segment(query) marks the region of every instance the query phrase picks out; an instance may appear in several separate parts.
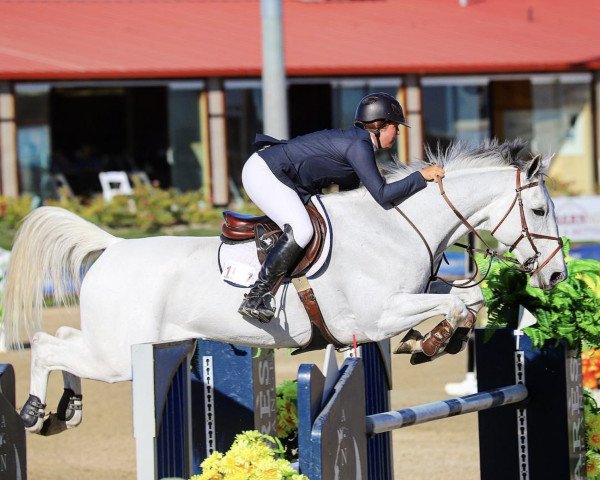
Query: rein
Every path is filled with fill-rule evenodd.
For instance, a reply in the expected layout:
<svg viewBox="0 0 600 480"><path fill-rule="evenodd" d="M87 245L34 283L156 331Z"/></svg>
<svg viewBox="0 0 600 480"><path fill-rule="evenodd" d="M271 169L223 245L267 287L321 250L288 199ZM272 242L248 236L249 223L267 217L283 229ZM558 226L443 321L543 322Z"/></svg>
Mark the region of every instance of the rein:
<svg viewBox="0 0 600 480"><path fill-rule="evenodd" d="M563 244L562 239L558 237L543 235L530 232L526 221L521 191L539 185L538 181L532 182L522 186L520 178L520 170L516 169L516 181L515 196L507 211L500 221L491 231L492 237L518 203L521 223L521 234L507 251L512 252L525 237L535 253L521 264L514 258L505 256L492 249L477 231L452 203L445 192L441 176L436 178L440 193L446 203L463 224L485 245L486 249L479 249L456 243L455 245L465 249L471 258L475 252L483 253L485 258L490 257L490 261L486 272L480 280L475 283L475 279L480 271L475 261L476 270L473 275L463 283L458 284L449 282L438 276L434 268L434 258L432 250L427 241L416 225L404 214L398 206L394 207L417 233L426 247L430 258L431 270L430 281L439 280L445 283L460 288L468 288L480 284L488 277L494 257L506 263L510 268L533 275L540 271L562 248ZM558 245L554 251L547 257L543 263L537 264L541 255L534 242L534 238L552 240L557 241Z"/></svg>

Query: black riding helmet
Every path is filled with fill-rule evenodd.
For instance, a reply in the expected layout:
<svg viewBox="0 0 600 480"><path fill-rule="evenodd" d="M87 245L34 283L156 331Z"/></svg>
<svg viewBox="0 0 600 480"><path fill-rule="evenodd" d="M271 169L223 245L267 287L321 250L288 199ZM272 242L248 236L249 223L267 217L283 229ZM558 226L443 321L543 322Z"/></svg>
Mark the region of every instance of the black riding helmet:
<svg viewBox="0 0 600 480"><path fill-rule="evenodd" d="M402 107L395 97L383 92L376 92L368 95L362 98L358 105L355 115L355 126L362 128L374 134L376 138L378 148L382 148L380 141L380 130L389 123L400 124L410 128L404 116ZM367 128L365 124L376 121L380 120L384 122L380 128Z"/></svg>
<svg viewBox="0 0 600 480"><path fill-rule="evenodd" d="M380 92L369 94L361 99L356 110L355 117L355 125L364 128L364 124L378 120L382 120L388 123L400 124L409 127L404 116L402 107L396 98L386 93Z"/></svg>

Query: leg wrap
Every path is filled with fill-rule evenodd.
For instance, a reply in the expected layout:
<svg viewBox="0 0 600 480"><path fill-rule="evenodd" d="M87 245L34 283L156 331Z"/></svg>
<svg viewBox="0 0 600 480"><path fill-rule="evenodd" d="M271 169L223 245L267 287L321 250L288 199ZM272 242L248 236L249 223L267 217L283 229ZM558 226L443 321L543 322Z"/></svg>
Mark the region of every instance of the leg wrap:
<svg viewBox="0 0 600 480"><path fill-rule="evenodd" d="M30 395L27 401L20 411L20 416L24 423L25 428L30 431L37 432L42 428L45 413L45 409L46 405L42 403L40 399L34 395Z"/></svg>
<svg viewBox="0 0 600 480"><path fill-rule="evenodd" d="M57 415L59 420L67 422L67 425L74 420L74 426L80 423L81 419L82 401L82 395L77 395L70 389L64 389L64 391L57 409Z"/></svg>

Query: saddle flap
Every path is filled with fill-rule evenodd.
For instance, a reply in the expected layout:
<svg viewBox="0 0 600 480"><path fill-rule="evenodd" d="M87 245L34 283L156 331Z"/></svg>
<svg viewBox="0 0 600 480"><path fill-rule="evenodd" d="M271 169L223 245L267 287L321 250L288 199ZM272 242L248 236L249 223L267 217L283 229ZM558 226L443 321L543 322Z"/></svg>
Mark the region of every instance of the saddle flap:
<svg viewBox="0 0 600 480"><path fill-rule="evenodd" d="M312 223L314 233L311 241L305 250L305 254L296 267L290 276L292 278L301 276L305 274L313 263L318 259L323 249L325 236L327 229L325 220L314 205L313 206L312 202L306 205L306 208Z"/></svg>
<svg viewBox="0 0 600 480"><path fill-rule="evenodd" d="M269 230L265 224L260 224L255 225L254 231L258 257L261 264L263 263L268 253L273 247L282 233L280 229L273 230Z"/></svg>

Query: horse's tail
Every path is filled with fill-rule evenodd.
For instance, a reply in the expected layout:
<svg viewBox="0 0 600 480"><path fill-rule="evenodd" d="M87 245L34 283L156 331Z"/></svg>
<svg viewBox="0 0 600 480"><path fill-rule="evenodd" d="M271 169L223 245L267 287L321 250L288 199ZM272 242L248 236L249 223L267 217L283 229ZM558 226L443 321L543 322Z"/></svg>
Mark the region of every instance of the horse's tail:
<svg viewBox="0 0 600 480"><path fill-rule="evenodd" d="M11 254L4 294L4 328L8 345L22 346L21 335L22 325L29 337L41 328L45 283L49 281L53 288L53 296L56 303L66 305L72 302L79 292L83 269L101 254L103 250L122 239L114 236L69 211L56 207L40 207L31 212L24 220L16 236Z"/></svg>

